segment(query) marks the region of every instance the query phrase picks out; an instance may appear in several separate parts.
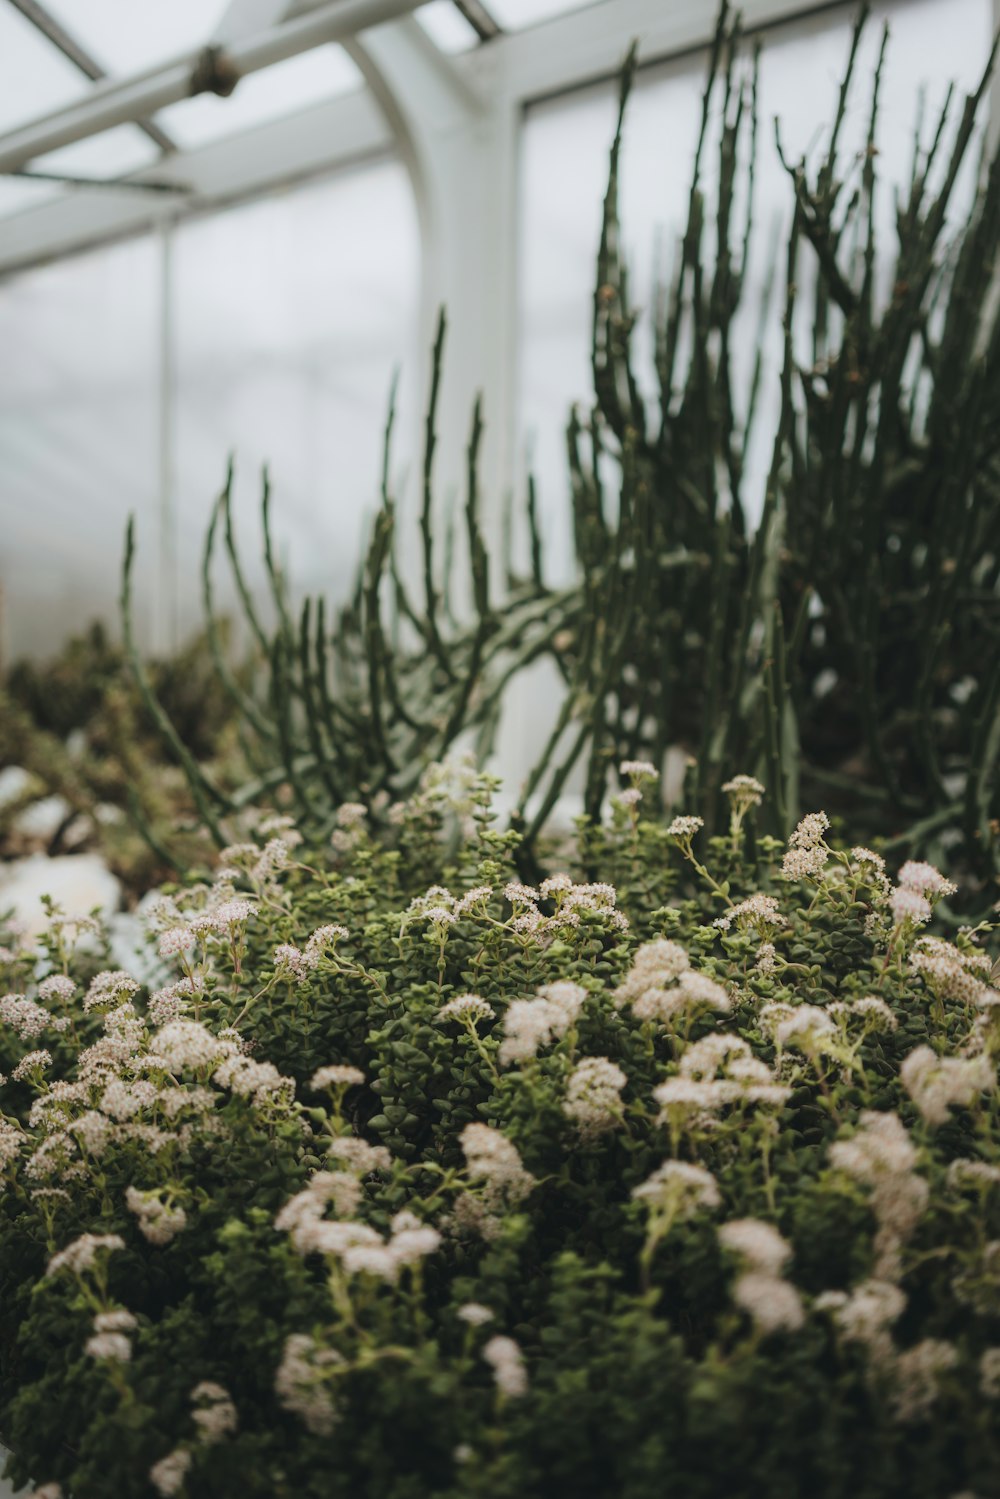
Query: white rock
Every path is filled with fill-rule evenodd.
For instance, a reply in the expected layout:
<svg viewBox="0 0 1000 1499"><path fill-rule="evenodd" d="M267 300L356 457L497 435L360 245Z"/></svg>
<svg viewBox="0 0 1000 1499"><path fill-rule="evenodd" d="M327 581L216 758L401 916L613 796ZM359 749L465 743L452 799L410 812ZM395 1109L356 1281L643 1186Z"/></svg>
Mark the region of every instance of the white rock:
<svg viewBox="0 0 1000 1499"><path fill-rule="evenodd" d="M12 823L13 830L23 837L43 841L50 841L67 818L71 815L72 809L66 799L59 795L52 795L32 803L17 814Z"/></svg>
<svg viewBox="0 0 1000 1499"><path fill-rule="evenodd" d="M81 813L76 815L63 832L60 841L60 846L68 852L75 852L90 840L96 828L93 819L86 814Z"/></svg>
<svg viewBox="0 0 1000 1499"><path fill-rule="evenodd" d="M41 853L0 866L0 912L13 909L14 917L22 923L29 938L36 937L43 931L46 920L40 897L47 894L68 915L87 915L96 908L107 918L120 907L122 886L98 854L90 853L49 858Z"/></svg>
<svg viewBox="0 0 1000 1499"><path fill-rule="evenodd" d="M20 766L11 765L0 770L0 808L14 803L30 792L36 784L36 778L27 770Z"/></svg>

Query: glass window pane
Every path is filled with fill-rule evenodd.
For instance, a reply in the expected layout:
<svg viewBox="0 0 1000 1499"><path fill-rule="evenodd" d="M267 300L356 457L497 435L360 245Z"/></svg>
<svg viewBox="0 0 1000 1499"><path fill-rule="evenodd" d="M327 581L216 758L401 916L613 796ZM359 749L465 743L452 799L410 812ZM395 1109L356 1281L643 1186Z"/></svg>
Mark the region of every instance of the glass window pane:
<svg viewBox="0 0 1000 1499"><path fill-rule="evenodd" d="M176 242L176 471L181 563L181 622L190 627L200 615L198 557L213 497L221 486L228 452L237 455L236 509L248 572L258 583L262 580L259 504L261 465L269 464L274 492L273 515L278 548L297 590L322 590L328 598L343 600L353 580L362 541L377 501L383 430L392 373L400 365L404 375L397 450L400 463L413 459L414 445L407 412L417 378L416 331L419 253L415 208L406 172L397 162L387 162L345 173L183 227ZM220 598L231 598L226 571L219 565Z"/></svg>
<svg viewBox="0 0 1000 1499"><path fill-rule="evenodd" d="M417 20L442 52L454 54L468 50L477 45L479 39L475 30L456 7L451 0L431 0L431 3L422 6L415 13Z"/></svg>
<svg viewBox="0 0 1000 1499"><path fill-rule="evenodd" d="M7 281L0 290L0 341L6 353L0 364L0 492L3 496L3 525L0 529L0 626L6 659L56 651L70 633L98 616L116 625L118 582L127 513L136 510L148 534L138 578L139 624L147 640L155 573L155 542L146 523L156 515L158 478L157 409L157 253L148 237L40 269Z"/></svg>
<svg viewBox="0 0 1000 1499"><path fill-rule="evenodd" d="M37 182L6 175L0 175L0 219L33 207L40 203L62 195L65 190L57 184L42 182Z"/></svg>
<svg viewBox="0 0 1000 1499"><path fill-rule="evenodd" d="M135 0L45 0L46 8L107 72L119 76L127 76L210 43L214 28L227 8L227 0L168 0L164 3L139 3Z"/></svg>
<svg viewBox="0 0 1000 1499"><path fill-rule="evenodd" d="M160 153L155 143L134 125L122 125L85 139L38 158L30 164L40 170L99 178L112 178L117 175L126 175L150 164L160 158Z"/></svg>
<svg viewBox="0 0 1000 1499"><path fill-rule="evenodd" d="M518 30L534 25L568 11L584 8L588 0L487 0L490 13L505 30ZM613 0L589 0L590 4L597 3L611 4Z"/></svg>
<svg viewBox="0 0 1000 1499"><path fill-rule="evenodd" d="M82 96L90 86L84 75L48 42L46 38L11 5L0 3L0 130L7 131L37 116L70 103Z"/></svg>

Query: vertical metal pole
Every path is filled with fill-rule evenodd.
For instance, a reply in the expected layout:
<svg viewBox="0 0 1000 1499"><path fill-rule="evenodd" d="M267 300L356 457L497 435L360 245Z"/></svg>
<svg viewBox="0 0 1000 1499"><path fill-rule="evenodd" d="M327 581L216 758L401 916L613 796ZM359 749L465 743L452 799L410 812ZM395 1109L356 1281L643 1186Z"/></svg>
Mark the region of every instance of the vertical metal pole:
<svg viewBox="0 0 1000 1499"><path fill-rule="evenodd" d="M159 360L158 473L158 547L155 596L156 602L152 634L152 649L162 653L176 651L178 643L177 545L175 503L175 461L174 457L176 385L174 267L174 222L168 218L163 222L160 232Z"/></svg>

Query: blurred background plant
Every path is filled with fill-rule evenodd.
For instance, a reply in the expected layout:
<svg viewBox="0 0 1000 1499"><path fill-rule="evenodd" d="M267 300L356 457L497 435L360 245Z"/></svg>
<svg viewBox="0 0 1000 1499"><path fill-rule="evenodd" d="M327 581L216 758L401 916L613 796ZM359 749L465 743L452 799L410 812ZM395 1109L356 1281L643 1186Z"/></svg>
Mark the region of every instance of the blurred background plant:
<svg viewBox="0 0 1000 1499"><path fill-rule="evenodd" d="M48 663L15 662L0 685L0 843L3 860L23 860L40 854L53 858L97 849L132 901L171 874L173 867L160 842L168 837L178 856L192 862L205 847L186 777L146 715L120 647L112 642L100 624L95 624ZM197 636L175 657L152 662L148 668L158 696L199 759L240 773L234 709L228 698L218 692L203 636ZM133 816L141 803L144 833Z"/></svg>

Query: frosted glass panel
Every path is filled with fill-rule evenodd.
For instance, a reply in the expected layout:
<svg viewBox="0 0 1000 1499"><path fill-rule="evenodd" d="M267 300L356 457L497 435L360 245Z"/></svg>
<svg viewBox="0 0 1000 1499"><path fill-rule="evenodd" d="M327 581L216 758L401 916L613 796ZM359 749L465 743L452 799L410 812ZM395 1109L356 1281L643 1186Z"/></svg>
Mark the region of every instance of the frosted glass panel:
<svg viewBox="0 0 1000 1499"><path fill-rule="evenodd" d="M590 399L589 336L594 269L609 148L615 121L615 90L610 84L530 109L523 136L520 262L520 429L539 483L547 533L564 571L569 560L568 493L563 432L571 403ZM847 55L852 8L766 33L760 71L760 114L754 234L744 309L735 339L737 393L746 390L755 349L759 300L787 220L791 186L777 159L772 121L779 115L785 152L792 161L821 149ZM867 29L842 139L844 161L865 141L869 88L884 17L890 19L891 33L880 108L880 174L886 185L908 180L919 89L925 83L928 122L941 106L950 79L964 91L976 86L986 61L991 33L990 0L910 0L906 3L875 6ZM705 63L703 56L640 73L627 115L621 166L623 240L631 271L631 301L648 312L657 275L684 228ZM777 397L781 329L772 316L756 441L750 453L745 501L752 515L759 514ZM647 318L637 340L637 368L650 397L654 394ZM894 232L891 186L885 187L879 206L884 240ZM710 203L716 159L708 153L704 180ZM972 185L971 164L955 200L967 202Z"/></svg>
<svg viewBox="0 0 1000 1499"><path fill-rule="evenodd" d="M131 74L207 44L218 21L227 8L226 0L165 0L161 3L139 0L46 0L46 7L109 73L120 75Z"/></svg>
<svg viewBox="0 0 1000 1499"><path fill-rule="evenodd" d="M134 509L144 521L155 517L157 493L157 261L155 244L143 239L20 276L0 288L0 439L0 630L4 659L56 650L69 634L99 615L114 624L125 518ZM147 626L153 601L154 554L148 553L140 576L141 624Z"/></svg>
<svg viewBox="0 0 1000 1499"><path fill-rule="evenodd" d="M528 27L568 11L584 8L588 0L489 0L488 9L504 29L513 30ZM614 0L597 0L597 3L611 4ZM592 5L596 0L589 0Z"/></svg>
<svg viewBox="0 0 1000 1499"><path fill-rule="evenodd" d="M9 130L38 115L65 105L82 96L90 88L85 77L46 40L38 30L10 5L3 3L0 7L0 130Z"/></svg>
<svg viewBox="0 0 1000 1499"><path fill-rule="evenodd" d="M353 577L364 530L377 499L382 433L393 368L404 366L404 395L415 388L420 361L415 347L418 243L414 204L403 167L384 162L184 227L177 240L177 497L181 544L181 618L198 611L196 581L190 574L230 450L238 457L237 507L248 560L259 579L258 470L265 461L271 467L278 548L299 589L318 590L342 601ZM412 456L412 427L408 427L403 401L398 450L400 461Z"/></svg>
<svg viewBox="0 0 1000 1499"><path fill-rule="evenodd" d="M416 348L418 238L412 195L402 166L379 162L187 225L175 233L171 274L174 365L165 416L161 416L163 244L159 238L132 241L10 279L0 292L0 615L3 658L47 654L96 616L116 627L119 572L126 516L134 510L138 523L137 622L147 643L182 638L201 625L200 558L203 537L230 451L237 453L237 518L253 582L260 584L259 468L272 465L276 543L298 589L321 589L336 603L344 601L378 492L382 432L393 369L403 366L397 467L411 463L417 442L412 399L424 361ZM165 477L161 433L167 432Z"/></svg>
<svg viewBox="0 0 1000 1499"><path fill-rule="evenodd" d="M478 42L478 36L475 30L456 7L452 0L430 0L429 4L422 5L415 13L416 20L441 50L447 53L460 53L476 46Z"/></svg>
<svg viewBox="0 0 1000 1499"><path fill-rule="evenodd" d="M99 178L125 175L153 163L161 156L158 148L141 130L132 125L121 125L57 150L32 162L32 167L44 171Z"/></svg>

